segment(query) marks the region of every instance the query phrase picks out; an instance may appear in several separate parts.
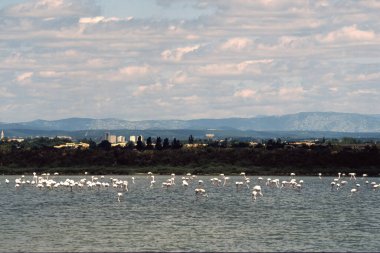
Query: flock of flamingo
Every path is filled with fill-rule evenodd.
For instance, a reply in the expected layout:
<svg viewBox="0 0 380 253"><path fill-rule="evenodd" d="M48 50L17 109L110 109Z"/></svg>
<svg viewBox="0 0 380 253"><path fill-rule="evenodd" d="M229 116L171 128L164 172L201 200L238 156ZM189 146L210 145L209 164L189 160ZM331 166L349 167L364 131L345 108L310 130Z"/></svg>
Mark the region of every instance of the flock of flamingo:
<svg viewBox="0 0 380 253"><path fill-rule="evenodd" d="M56 181L57 173L50 175L50 173L43 173L40 175L34 172L32 178L28 179L23 175L15 180L15 188L18 189L28 186L33 186L39 189L49 189L68 188L71 192L74 189L81 189L86 188L91 189L112 188L116 189L118 202L122 201L124 193L129 191L128 187L129 181L125 179L123 180L111 177L108 181L104 176L98 177L94 176L89 177L86 171L85 176L77 181L68 178L64 181ZM295 173L291 173L289 180L283 180L267 178L259 177L255 180L257 184L251 187L251 180L244 172L240 172L240 180L234 182L237 191L240 191L243 186L252 189L251 196L253 201L259 197L263 197L262 187L277 188L289 188L300 192L304 185L304 181L301 179L297 181ZM205 187L210 185L214 187L227 187L233 184L230 177L221 174L217 177L211 178L209 183L206 183L195 175L189 173L181 177L181 187L188 188L191 184L195 185L195 198L208 197ZM352 195L357 193L361 187L356 178L356 173L348 173L347 177L345 173L338 173L338 177L333 179L331 183L331 191L338 191L347 186L349 182L353 182L353 187L350 191ZM161 182L161 187L159 187L155 176L152 172L148 172L144 180L149 183L149 188L161 188L168 189L175 186L176 176L174 173L169 176L169 178ZM367 187L375 191L379 189L379 183L373 182L370 183L367 179L368 175L363 173L362 178ZM132 184L136 184L135 177L131 176L130 180ZM10 185L10 179L5 179L5 184ZM322 180L322 174L318 173L319 179Z"/></svg>

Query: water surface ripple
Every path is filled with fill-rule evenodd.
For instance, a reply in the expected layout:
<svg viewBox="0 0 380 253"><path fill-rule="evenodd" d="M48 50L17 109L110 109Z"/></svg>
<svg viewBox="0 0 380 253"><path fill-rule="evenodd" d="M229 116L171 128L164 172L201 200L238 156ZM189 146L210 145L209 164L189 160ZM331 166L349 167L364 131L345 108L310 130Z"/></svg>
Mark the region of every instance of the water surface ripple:
<svg viewBox="0 0 380 253"><path fill-rule="evenodd" d="M231 252L256 251L380 251L380 241L377 236L380 230L380 194L366 186L363 179L358 178L356 182L348 180L348 185L338 191L331 191L330 183L334 178L301 177L305 182L301 191L290 189L270 188L261 183L264 196L253 201L251 197L251 190L245 186L237 192L233 182L242 180L240 176L232 177L229 185L225 187L217 187L211 184L209 176L200 176L186 188L182 187L180 177L176 176L176 185L167 190L160 186L169 176L156 176L157 183L151 190L149 180L146 176L135 176L136 183L132 184L129 176L118 176L117 178L129 181L129 191L125 192L121 202L117 202L117 191L111 187L107 189L75 189L71 192L69 188L61 189L38 189L34 186L25 185L16 190L14 186L15 176L2 176L0 187L0 239L2 252L17 251L49 252L60 251L198 251L227 251ZM194 191L200 178L204 181L208 197L196 199ZM350 198L350 191L357 182L361 184L359 192ZM79 180L81 176L59 176L54 179L58 181L68 178ZM251 177L251 187L257 183L257 177ZM290 177L271 177L286 181ZM375 181L379 182L379 178L367 178L370 182ZM4 184L5 177L10 180L10 184ZM108 180L111 176L106 176L104 180Z"/></svg>

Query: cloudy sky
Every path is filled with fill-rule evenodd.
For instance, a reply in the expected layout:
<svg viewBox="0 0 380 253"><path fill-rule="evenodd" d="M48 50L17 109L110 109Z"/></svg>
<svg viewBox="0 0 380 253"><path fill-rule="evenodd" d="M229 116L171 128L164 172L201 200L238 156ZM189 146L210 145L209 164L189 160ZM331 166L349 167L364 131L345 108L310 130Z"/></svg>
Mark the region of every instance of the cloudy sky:
<svg viewBox="0 0 380 253"><path fill-rule="evenodd" d="M0 0L0 122L17 122L38 119L50 120L71 117L118 118L127 120L216 118L233 117L252 117L258 115L277 115L307 111L329 111L380 114L380 0L374 0L186 0Z"/></svg>

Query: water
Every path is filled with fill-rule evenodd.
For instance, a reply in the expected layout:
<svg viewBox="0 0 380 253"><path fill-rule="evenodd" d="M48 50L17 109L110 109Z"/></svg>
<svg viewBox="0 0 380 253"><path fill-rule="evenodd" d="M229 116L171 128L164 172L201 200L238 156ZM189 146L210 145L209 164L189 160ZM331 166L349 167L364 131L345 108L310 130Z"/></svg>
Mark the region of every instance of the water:
<svg viewBox="0 0 380 253"><path fill-rule="evenodd" d="M129 179L129 191L124 193L121 203L117 201L117 190L112 188L104 189L75 189L71 192L69 188L47 190L25 185L16 191L14 184L15 176L2 176L0 188L0 251L50 251L208 251L378 251L380 247L379 233L380 193L366 187L363 179L359 179L355 182L348 180L348 185L338 191L331 191L330 182L334 178L296 177L305 181L303 189L299 192L293 189L268 188L265 183L261 183L264 196L253 202L250 191L245 185L238 193L233 182L241 181L241 177L231 177L230 185L225 187L216 187L212 185L209 176L200 176L186 189L182 187L180 177L176 176L176 185L166 191L160 184L170 176L156 176L157 183L153 189L149 189L149 179L145 176L135 176L137 184L132 184L129 176L117 176L118 179ZM196 199L194 192L199 179L204 180L208 197ZM84 176L58 176L55 181L63 181L67 178L78 180ZM350 191L357 182L361 184L359 192L351 197ZM251 187L257 183L257 177L251 177ZM379 178L369 178L365 180L379 182ZM11 181L9 185L4 184L5 177ZM290 178L272 177L286 180ZM108 180L111 176L106 176L104 180Z"/></svg>

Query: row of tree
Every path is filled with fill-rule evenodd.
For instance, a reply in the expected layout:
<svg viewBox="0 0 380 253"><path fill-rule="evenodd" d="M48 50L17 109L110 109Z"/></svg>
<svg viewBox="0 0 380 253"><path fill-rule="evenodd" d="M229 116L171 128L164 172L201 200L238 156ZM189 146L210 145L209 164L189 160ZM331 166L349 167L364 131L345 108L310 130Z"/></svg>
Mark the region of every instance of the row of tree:
<svg viewBox="0 0 380 253"><path fill-rule="evenodd" d="M203 173L214 173L220 171L233 172L242 168L249 172L260 174L286 174L290 172L315 175L315 173L332 174L345 171L377 175L380 171L380 151L375 145L360 150L350 149L338 149L334 147L303 149L278 149L226 148L205 147L193 149L180 149L146 150L142 152L135 149L121 148L97 148L83 150L79 149L56 149L52 148L24 149L19 148L0 151L0 173L14 173L20 170L24 171L45 170L49 168L61 168L61 172L68 172L75 173L76 168L97 168L99 173L131 173L132 168L138 168L137 171L142 172L158 167L162 168L175 167L177 171L181 171L185 168L193 168L192 172Z"/></svg>

